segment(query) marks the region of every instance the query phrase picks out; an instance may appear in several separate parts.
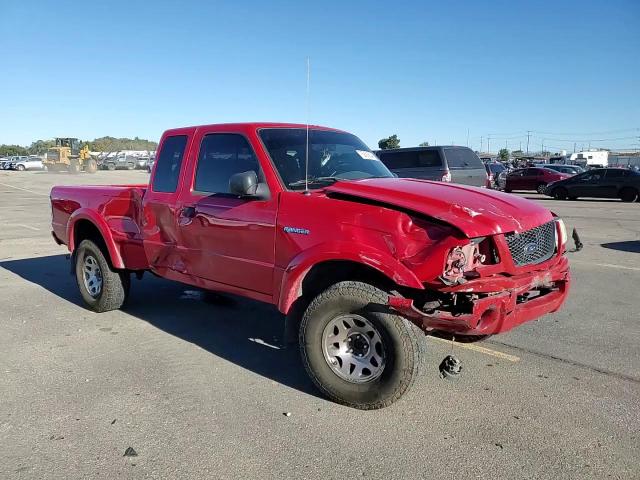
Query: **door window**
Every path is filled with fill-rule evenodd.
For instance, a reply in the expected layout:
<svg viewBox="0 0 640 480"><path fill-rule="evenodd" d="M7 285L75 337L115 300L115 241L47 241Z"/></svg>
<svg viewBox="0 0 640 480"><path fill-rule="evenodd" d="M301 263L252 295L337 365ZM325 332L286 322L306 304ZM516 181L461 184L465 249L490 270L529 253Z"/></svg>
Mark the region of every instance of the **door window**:
<svg viewBox="0 0 640 480"><path fill-rule="evenodd" d="M195 191L213 194L230 194L229 183L231 176L235 174L250 171L254 171L260 180L261 174L258 161L253 150L244 136L237 134L208 134L202 140L195 177L194 186Z"/></svg>
<svg viewBox="0 0 640 480"><path fill-rule="evenodd" d="M620 169L612 169L606 171L606 178L612 178L610 179L617 178L621 178L626 177L628 172L626 170Z"/></svg>
<svg viewBox="0 0 640 480"><path fill-rule="evenodd" d="M185 149L187 141L187 135L168 136L164 141L158 158L153 181L152 190L155 192L161 192L172 193L176 191Z"/></svg>
<svg viewBox="0 0 640 480"><path fill-rule="evenodd" d="M379 156L381 160L388 168L392 170L410 168L419 168L418 151L396 151L394 152L379 152Z"/></svg>

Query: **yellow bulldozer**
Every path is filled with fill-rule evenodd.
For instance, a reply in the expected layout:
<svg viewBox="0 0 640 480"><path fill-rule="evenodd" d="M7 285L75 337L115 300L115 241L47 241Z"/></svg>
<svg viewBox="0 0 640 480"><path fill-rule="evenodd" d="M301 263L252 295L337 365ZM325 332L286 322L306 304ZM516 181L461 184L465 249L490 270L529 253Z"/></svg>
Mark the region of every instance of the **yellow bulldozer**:
<svg viewBox="0 0 640 480"><path fill-rule="evenodd" d="M45 161L43 163L47 170L52 171L68 171L72 173L78 173L82 171L89 173L95 173L97 170L97 161L90 156L88 145L80 147L80 143L77 138L55 138L55 146L48 149Z"/></svg>

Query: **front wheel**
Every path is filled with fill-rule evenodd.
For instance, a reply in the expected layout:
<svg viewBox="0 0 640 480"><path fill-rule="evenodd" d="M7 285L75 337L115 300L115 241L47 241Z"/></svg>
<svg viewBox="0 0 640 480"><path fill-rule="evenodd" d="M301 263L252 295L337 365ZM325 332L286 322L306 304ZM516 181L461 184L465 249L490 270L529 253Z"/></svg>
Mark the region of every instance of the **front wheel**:
<svg viewBox="0 0 640 480"><path fill-rule="evenodd" d="M83 240L74 253L76 278L79 289L85 304L92 310L99 313L119 309L124 303L128 295L130 284L130 277L128 273L120 272L113 270L106 259L101 249L92 240Z"/></svg>
<svg viewBox="0 0 640 480"><path fill-rule="evenodd" d="M96 173L97 169L97 162L93 159L89 159L85 161L85 170L86 172L91 174Z"/></svg>
<svg viewBox="0 0 640 480"><path fill-rule="evenodd" d="M538 193L543 194L544 194L547 187L547 185L545 184L539 184L536 189Z"/></svg>
<svg viewBox="0 0 640 480"><path fill-rule="evenodd" d="M422 359L420 331L408 320L390 312L386 306L389 295L374 287L361 282L347 281L335 284L316 297L305 311L301 322L299 334L301 354L306 371L319 390L333 401L358 409L375 409L385 407L396 401L410 388L418 374Z"/></svg>
<svg viewBox="0 0 640 480"><path fill-rule="evenodd" d="M568 196L568 192L566 188L562 187L556 187L553 191L553 197L557 200L565 200Z"/></svg>
<svg viewBox="0 0 640 480"><path fill-rule="evenodd" d="M25 166L23 165L19 165L15 168L19 171L25 171Z"/></svg>

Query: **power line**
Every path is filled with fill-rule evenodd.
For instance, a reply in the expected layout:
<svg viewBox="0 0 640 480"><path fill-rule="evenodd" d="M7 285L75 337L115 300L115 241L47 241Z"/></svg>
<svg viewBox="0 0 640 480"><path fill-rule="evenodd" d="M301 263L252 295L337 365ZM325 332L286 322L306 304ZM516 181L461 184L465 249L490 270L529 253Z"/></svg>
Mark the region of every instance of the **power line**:
<svg viewBox="0 0 640 480"><path fill-rule="evenodd" d="M531 132L539 134L556 136L573 135L583 136L608 134L635 131L640 131L640 128L634 128L622 129L605 131L595 132L590 132L584 133L586 132L576 133L577 132L569 133L557 133L541 131L531 131Z"/></svg>

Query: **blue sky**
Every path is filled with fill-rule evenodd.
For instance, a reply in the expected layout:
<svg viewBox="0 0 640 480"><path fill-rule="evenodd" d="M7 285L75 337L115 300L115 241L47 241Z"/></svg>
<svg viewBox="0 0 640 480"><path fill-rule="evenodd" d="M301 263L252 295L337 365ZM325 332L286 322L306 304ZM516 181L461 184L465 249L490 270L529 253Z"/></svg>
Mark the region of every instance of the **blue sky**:
<svg viewBox="0 0 640 480"><path fill-rule="evenodd" d="M540 144L572 150L574 139L587 146L640 147L640 2L636 0L582 1L428 1L209 2L123 1L93 2L0 0L0 57L3 66L0 78L0 143L28 144L34 139L68 135L88 139L105 135L158 139L163 129L191 124L262 120L305 122L306 56L311 58L311 122L350 130L374 148L379 138L397 133L404 147L422 142L467 144L477 149L490 133L492 148L526 146L526 131L531 129L531 149L540 149Z"/></svg>

